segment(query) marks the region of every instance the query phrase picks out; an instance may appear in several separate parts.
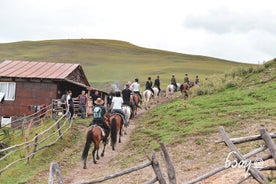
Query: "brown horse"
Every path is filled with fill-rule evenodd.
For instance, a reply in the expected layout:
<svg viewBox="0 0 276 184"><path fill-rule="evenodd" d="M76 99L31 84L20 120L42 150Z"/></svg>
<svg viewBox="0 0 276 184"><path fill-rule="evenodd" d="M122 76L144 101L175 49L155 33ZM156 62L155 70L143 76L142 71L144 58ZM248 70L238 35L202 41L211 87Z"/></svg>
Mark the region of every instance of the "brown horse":
<svg viewBox="0 0 276 184"><path fill-rule="evenodd" d="M121 139L122 133L123 124L124 124L122 116L120 114L114 113L115 114L110 114L109 116L109 120L111 128L111 142L112 150L115 150L115 146L117 142L117 136L119 132L119 143L121 143Z"/></svg>
<svg viewBox="0 0 276 184"><path fill-rule="evenodd" d="M95 152L97 157L97 161L100 158L98 153L99 149L100 142L104 139L103 130L100 126L96 125L90 125L86 130L86 142L82 155L82 159L84 162L84 164L83 169L87 169L86 162L89 150L92 142L94 143L94 148L92 152L93 160L94 164L96 164L97 163L95 157ZM104 155L106 144L107 143L104 143L104 147L102 152L101 154L102 158ZM110 127L109 123L107 118L105 118L105 123Z"/></svg>
<svg viewBox="0 0 276 184"><path fill-rule="evenodd" d="M184 99L188 98L189 94L188 95L189 86L185 81L180 87L181 92L184 96Z"/></svg>
<svg viewBox="0 0 276 184"><path fill-rule="evenodd" d="M134 93L132 98L133 98L134 105L133 106L133 114L134 116L137 115L137 108L140 107L139 105L141 101L140 96L139 95Z"/></svg>

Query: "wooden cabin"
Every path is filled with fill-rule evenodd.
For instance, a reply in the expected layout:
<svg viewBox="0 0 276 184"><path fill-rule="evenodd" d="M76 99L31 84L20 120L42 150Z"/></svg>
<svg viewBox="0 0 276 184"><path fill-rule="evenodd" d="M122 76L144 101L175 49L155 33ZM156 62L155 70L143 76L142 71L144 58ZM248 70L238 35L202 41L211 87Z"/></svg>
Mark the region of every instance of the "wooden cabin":
<svg viewBox="0 0 276 184"><path fill-rule="evenodd" d="M95 90L90 85L80 64L66 63L35 62L33 61L16 61L4 60L0 65L0 91L6 95L3 103L0 103L0 117L20 117L35 113L27 107L34 105L39 105L43 104L47 105L51 104L53 99L60 99L63 93L71 89L73 95L71 96L76 97L80 94L82 90ZM103 99L106 93L99 91L100 95Z"/></svg>

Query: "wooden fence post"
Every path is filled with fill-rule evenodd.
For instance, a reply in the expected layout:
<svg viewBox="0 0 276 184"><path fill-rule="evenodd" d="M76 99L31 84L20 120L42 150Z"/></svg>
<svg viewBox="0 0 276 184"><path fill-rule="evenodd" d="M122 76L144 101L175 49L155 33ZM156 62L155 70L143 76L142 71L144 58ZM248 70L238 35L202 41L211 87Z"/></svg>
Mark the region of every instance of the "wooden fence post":
<svg viewBox="0 0 276 184"><path fill-rule="evenodd" d="M169 181L170 184L175 184L177 183L176 180L174 167L169 155L167 150L164 144L164 143L161 142L160 144L164 157L167 169Z"/></svg>
<svg viewBox="0 0 276 184"><path fill-rule="evenodd" d="M166 184L166 182L162 174L159 163L157 159L154 151L152 151L152 156L151 158L152 162L152 166L158 180L160 184Z"/></svg>
<svg viewBox="0 0 276 184"><path fill-rule="evenodd" d="M271 137L267 132L265 129L260 129L259 131L266 145L269 149L273 158L275 163L276 163L276 147L274 142Z"/></svg>
<svg viewBox="0 0 276 184"><path fill-rule="evenodd" d="M32 118L29 123L27 131L25 136L26 150L26 155L27 159L26 164L28 164L29 166L30 162L29 156L30 152L30 143L28 143L29 139L29 137L33 121Z"/></svg>
<svg viewBox="0 0 276 184"><path fill-rule="evenodd" d="M57 125L58 133L60 138L62 139L62 134L60 128L59 120L58 119Z"/></svg>
<svg viewBox="0 0 276 184"><path fill-rule="evenodd" d="M238 161L238 162L243 161L245 161L245 159L238 150L232 142L226 133L223 127L221 126L219 129L221 135L223 139L226 144L231 150L235 152L235 155ZM268 180L260 171L253 167L249 167L248 169L251 175L260 183L268 183Z"/></svg>
<svg viewBox="0 0 276 184"><path fill-rule="evenodd" d="M52 162L50 165L49 174L48 184L54 184L54 175L56 174L57 179L58 183L59 184L63 184L62 176L61 175L61 171L58 164L56 162Z"/></svg>
<svg viewBox="0 0 276 184"><path fill-rule="evenodd" d="M34 158L35 154L35 153L37 150L38 134L36 132L35 137L35 139L33 153L32 158Z"/></svg>

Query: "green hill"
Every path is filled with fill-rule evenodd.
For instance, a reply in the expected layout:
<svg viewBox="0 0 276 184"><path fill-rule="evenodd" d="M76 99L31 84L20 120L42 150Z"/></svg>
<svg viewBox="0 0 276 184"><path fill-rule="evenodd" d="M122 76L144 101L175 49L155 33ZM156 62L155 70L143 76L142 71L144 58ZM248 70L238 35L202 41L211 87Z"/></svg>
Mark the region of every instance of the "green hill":
<svg viewBox="0 0 276 184"><path fill-rule="evenodd" d="M227 70L243 66L251 66L248 64L244 64L210 57L195 55L184 54L153 49L139 47L126 42L112 40L90 39L81 39L77 40L57 40L35 41L28 41L0 44L0 61L7 60L20 60L39 61L80 63L83 67L89 81L94 86L101 89L106 88L111 83L115 83L122 84L128 81L133 81L136 77L140 79L142 86L149 75L154 79L156 75L160 75L162 89L170 82L171 73L176 75L177 82L183 82L184 74L188 73L192 81L197 74L202 79L216 73L223 73Z"/></svg>

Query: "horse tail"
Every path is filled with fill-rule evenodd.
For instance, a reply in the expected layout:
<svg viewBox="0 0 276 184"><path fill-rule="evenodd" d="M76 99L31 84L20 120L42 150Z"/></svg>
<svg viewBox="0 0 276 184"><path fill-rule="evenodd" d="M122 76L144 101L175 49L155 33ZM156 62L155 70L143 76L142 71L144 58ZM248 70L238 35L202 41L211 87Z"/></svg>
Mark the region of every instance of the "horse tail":
<svg viewBox="0 0 276 184"><path fill-rule="evenodd" d="M82 160L86 159L87 158L91 143L92 143L93 139L93 129L91 128L87 131L86 138L86 142L82 155Z"/></svg>
<svg viewBox="0 0 276 184"><path fill-rule="evenodd" d="M116 119L114 118L112 118L111 123L111 144L114 145L115 145L115 144L117 140L117 134Z"/></svg>

